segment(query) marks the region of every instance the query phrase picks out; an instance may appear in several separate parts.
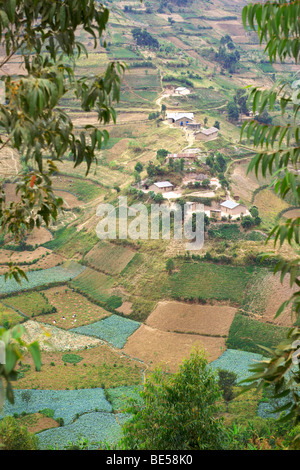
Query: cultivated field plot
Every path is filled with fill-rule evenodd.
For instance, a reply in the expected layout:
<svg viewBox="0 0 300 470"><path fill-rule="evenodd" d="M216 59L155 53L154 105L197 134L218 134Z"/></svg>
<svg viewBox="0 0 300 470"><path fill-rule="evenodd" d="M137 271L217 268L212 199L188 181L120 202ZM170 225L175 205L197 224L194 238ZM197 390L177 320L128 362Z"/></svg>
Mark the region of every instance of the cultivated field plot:
<svg viewBox="0 0 300 470"><path fill-rule="evenodd" d="M39 292L28 292L26 293L20 294L12 297L8 297L4 299L5 304L10 306L19 310L24 314L29 317L33 317L38 315L51 313L53 309L53 305L51 305L48 298L43 294Z"/></svg>
<svg viewBox="0 0 300 470"><path fill-rule="evenodd" d="M93 323L111 314L102 308L92 303L85 297L66 286L61 286L57 287L51 288L42 293L46 296L52 307L55 307L56 312L45 315L41 315L35 320L51 324L55 322L56 326L66 329L72 328Z"/></svg>
<svg viewBox="0 0 300 470"><path fill-rule="evenodd" d="M106 341L110 343L115 347L120 349L124 347L129 336L140 327L140 323L130 319L124 318L120 316L116 315L111 315L111 316L100 321L86 326L81 327L70 330L80 334L92 336Z"/></svg>
<svg viewBox="0 0 300 470"><path fill-rule="evenodd" d="M93 200L102 195L105 191L101 186L94 183L86 179L82 180L77 178L70 178L63 176L58 176L53 179L53 188L60 190L67 190L76 195L78 199L82 200L86 202Z"/></svg>
<svg viewBox="0 0 300 470"><path fill-rule="evenodd" d="M131 399L143 401L139 394L142 389L141 385L139 386L124 386L111 388L106 390L109 402L111 403L114 411L122 412L125 411L128 405L128 400Z"/></svg>
<svg viewBox="0 0 300 470"><path fill-rule="evenodd" d="M0 264L6 264L10 262L17 263L34 263L41 259L46 257L46 256L50 255L50 251L45 248L40 246L33 251L12 251L4 249L0 250Z"/></svg>
<svg viewBox="0 0 300 470"><path fill-rule="evenodd" d="M284 213L283 216L284 217L288 219L291 218L291 219L295 219L300 217L300 210L299 208L297 209L292 209Z"/></svg>
<svg viewBox="0 0 300 470"><path fill-rule="evenodd" d="M24 317L20 315L12 309L1 303L0 304L0 327L3 326L11 327L15 325L24 321Z"/></svg>
<svg viewBox="0 0 300 470"><path fill-rule="evenodd" d="M171 372L175 372L180 364L185 358L189 357L191 352L194 347L199 347L204 349L208 356L209 361L217 359L226 348L224 338L218 337L203 336L195 334L183 334L158 330L146 325L142 325L139 329L130 336L123 350L127 354L154 366L163 365L167 366Z"/></svg>
<svg viewBox="0 0 300 470"><path fill-rule="evenodd" d="M50 231L44 227L37 228L35 227L32 232L28 235L26 239L26 243L35 246L37 243L37 245L41 245L51 240L52 240L53 237Z"/></svg>
<svg viewBox="0 0 300 470"><path fill-rule="evenodd" d="M96 301L102 302L106 302L109 298L111 289L114 282L114 279L104 274L89 268L87 268L70 283L71 288L77 289L89 297Z"/></svg>
<svg viewBox="0 0 300 470"><path fill-rule="evenodd" d="M45 324L35 321L29 320L24 324L25 330L23 337L24 341L29 343L38 340L42 351L70 351L81 350L98 345L100 344L100 340L75 333L58 328L52 325Z"/></svg>
<svg viewBox="0 0 300 470"><path fill-rule="evenodd" d="M280 281L280 275L278 272L275 276L272 272L266 272L265 274L257 277L257 279L246 294L245 301L243 308L250 316L250 317L267 323L271 323L275 325L291 327L293 323L293 320L291 314L291 308L287 307L284 312L283 311L279 317L274 318L277 311L283 302L289 299L297 288L291 289L289 282L289 275L285 276L282 283Z"/></svg>
<svg viewBox="0 0 300 470"><path fill-rule="evenodd" d="M147 319L146 324L154 328L166 331L185 333L194 333L207 335L220 336L228 335L229 329L237 309L222 305L207 306L177 302L164 301L159 303L155 309Z"/></svg>
<svg viewBox="0 0 300 470"><path fill-rule="evenodd" d="M82 205L83 205L83 202L79 200L77 196L73 194L72 194L66 190L55 190L54 193L56 197L58 197L62 198L64 202L63 204L63 208L69 209L73 209Z"/></svg>
<svg viewBox="0 0 300 470"><path fill-rule="evenodd" d="M5 199L6 204L8 204L12 202L20 202L21 198L20 193L17 194L16 191L16 183L4 183L3 186L5 193L6 201ZM1 152L0 154L1 156Z"/></svg>
<svg viewBox="0 0 300 470"><path fill-rule="evenodd" d="M99 242L92 250L88 252L84 259L87 264L94 268L104 272L112 275L120 273L127 265L135 255L135 251L121 245L117 245L103 242Z"/></svg>
<svg viewBox="0 0 300 470"><path fill-rule="evenodd" d="M250 318L244 315L236 314L229 331L229 335L226 344L228 348L241 350L258 353L261 352L268 356L269 354L260 347L261 346L269 348L273 348L275 347L286 338L289 328L265 323Z"/></svg>
<svg viewBox="0 0 300 470"><path fill-rule="evenodd" d="M5 281L4 275L0 276L0 295L23 291L48 284L60 282L65 282L72 279L77 276L84 271L86 267L74 262L70 263L66 262L64 265L38 271L32 271L27 273L28 281L23 280L21 286L13 279L9 279Z"/></svg>
<svg viewBox="0 0 300 470"><path fill-rule="evenodd" d="M194 299L198 298L207 299L213 299L221 301L227 300L236 303L241 303L249 282L253 282L255 278L254 274L255 268L251 266L249 267L217 265L203 262L193 263L185 263L183 262L178 272L174 273L169 279L169 287L172 298Z"/></svg>
<svg viewBox="0 0 300 470"><path fill-rule="evenodd" d="M49 417L42 413L34 413L26 415L22 415L17 418L17 422L22 426L26 426L27 430L31 433L38 433L42 431L57 427L59 427L59 423L54 419Z"/></svg>
<svg viewBox="0 0 300 470"><path fill-rule="evenodd" d="M90 389L98 387L107 388L140 385L142 380L142 364L129 358L124 355L114 351L108 344L101 344L101 341L97 340L97 344L88 349L82 349L78 351L52 352L42 351L42 367L40 371L36 372L32 358L28 355L22 361L22 365L18 369L19 377L13 388L24 389L29 388L63 390ZM76 339L75 332L72 337ZM89 340L92 338L85 338Z"/></svg>
<svg viewBox="0 0 300 470"><path fill-rule="evenodd" d="M246 203L250 204L252 200L253 191L255 191L259 186L267 184L268 181L258 176L258 180L256 177L254 172L247 174L247 170L250 162L250 160L237 161L233 166L233 170L230 176L231 182L231 190L233 195L238 197Z"/></svg>
<svg viewBox="0 0 300 470"><path fill-rule="evenodd" d="M160 78L158 73L156 69L131 68L122 81L131 88L136 89L134 90L149 88L161 88Z"/></svg>
<svg viewBox="0 0 300 470"><path fill-rule="evenodd" d="M258 206L260 216L267 228L271 229L274 225L278 216L281 211L288 208L289 206L286 201L283 200L270 190L268 189L263 189L255 195L254 201L254 205Z"/></svg>
<svg viewBox="0 0 300 470"><path fill-rule="evenodd" d="M15 390L15 405L10 405L7 399L3 409L4 415L16 413L20 414L23 411L34 413L47 408L54 410L54 418L62 417L65 424L71 424L77 414L91 412L98 408L98 411L111 412L112 408L110 403L105 399L104 391L100 388L89 390L27 390L27 396L25 401L24 396L24 390Z"/></svg>
<svg viewBox="0 0 300 470"><path fill-rule="evenodd" d="M238 380L242 380L246 378L250 375L249 368L254 366L258 362L265 359L262 355L233 349L227 349L221 356L210 364L214 370L220 369L224 369L237 374Z"/></svg>
<svg viewBox="0 0 300 470"><path fill-rule="evenodd" d="M83 436L89 440L89 450L95 449L99 448L99 442L108 442L115 445L121 437L121 427L118 423L117 417L113 413L95 412L90 412L81 416L73 423L62 427L49 429L38 434L39 444L40 449L45 450L50 448L60 449L64 449L68 442L72 442L75 444L78 439Z"/></svg>

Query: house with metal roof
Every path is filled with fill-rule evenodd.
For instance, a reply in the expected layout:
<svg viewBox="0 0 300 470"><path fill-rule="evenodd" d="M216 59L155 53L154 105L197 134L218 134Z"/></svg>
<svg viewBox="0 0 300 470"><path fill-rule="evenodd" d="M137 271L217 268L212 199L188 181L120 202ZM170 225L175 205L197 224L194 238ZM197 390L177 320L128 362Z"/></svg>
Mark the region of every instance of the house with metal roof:
<svg viewBox="0 0 300 470"><path fill-rule="evenodd" d="M190 94L190 90L188 88L184 87L178 87L176 88L174 93L177 95L185 95Z"/></svg>
<svg viewBox="0 0 300 470"><path fill-rule="evenodd" d="M194 114L192 113L179 112L177 113L167 113L167 120L169 124L172 124L178 127L184 127L188 124L194 121Z"/></svg>
<svg viewBox="0 0 300 470"><path fill-rule="evenodd" d="M195 139L198 140L202 140L207 141L212 140L218 137L218 135L219 129L215 127L210 127L212 128L204 129L204 128L199 130L198 132L195 132Z"/></svg>
<svg viewBox="0 0 300 470"><path fill-rule="evenodd" d="M160 192L160 193L163 192L172 191L174 187L174 185L168 181L164 181L160 182L156 182L152 184L149 188L150 191L153 191L157 193Z"/></svg>
<svg viewBox="0 0 300 470"><path fill-rule="evenodd" d="M230 200L226 200L220 204L220 207L223 214L224 215L238 216L245 215L248 213L247 207L234 201Z"/></svg>

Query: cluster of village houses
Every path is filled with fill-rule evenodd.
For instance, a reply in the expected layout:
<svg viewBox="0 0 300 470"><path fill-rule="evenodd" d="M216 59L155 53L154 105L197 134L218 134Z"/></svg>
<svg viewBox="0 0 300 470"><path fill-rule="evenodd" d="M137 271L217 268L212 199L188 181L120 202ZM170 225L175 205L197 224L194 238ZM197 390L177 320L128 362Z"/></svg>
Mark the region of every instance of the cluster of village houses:
<svg viewBox="0 0 300 470"><path fill-rule="evenodd" d="M168 123L176 127L183 127L193 132L195 140L209 141L217 138L219 129L212 127L207 129L202 128L201 124L194 121L194 113L176 112L173 113L167 113L166 119ZM220 203L206 209L205 206L205 212L209 217L213 217L218 220L229 216L233 219L249 214L247 207L234 200L232 201L228 195L228 199ZM180 192L176 191L173 184L168 181L156 181L147 188L147 192L151 191L162 194L164 198L169 199L180 197ZM198 159L199 149L187 149L181 153L175 154L167 154L167 160L174 159L172 160L182 159L187 162L192 163ZM200 174L195 176L195 180L200 180L208 177ZM190 202L190 210L195 211L196 207L196 203ZM181 87L177 89L180 94L184 92L185 88ZM218 181L216 177L214 182L218 187Z"/></svg>

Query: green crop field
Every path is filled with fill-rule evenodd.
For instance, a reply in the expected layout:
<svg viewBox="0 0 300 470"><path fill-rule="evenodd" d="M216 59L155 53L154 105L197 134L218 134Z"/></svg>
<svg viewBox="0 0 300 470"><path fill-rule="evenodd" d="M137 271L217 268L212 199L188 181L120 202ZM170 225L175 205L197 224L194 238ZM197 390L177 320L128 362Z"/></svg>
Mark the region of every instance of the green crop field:
<svg viewBox="0 0 300 470"><path fill-rule="evenodd" d="M24 317L20 315L15 311L2 303L0 303L0 326L11 327L23 321L24 321Z"/></svg>
<svg viewBox="0 0 300 470"><path fill-rule="evenodd" d="M53 304L52 306L47 297L44 293L38 292L30 292L22 294L15 296L6 298L4 302L8 305L18 309L26 315L31 317L43 314L47 314L54 311Z"/></svg>
<svg viewBox="0 0 300 470"><path fill-rule="evenodd" d="M70 284L71 287L77 289L91 300L105 304L109 302L112 297L116 297L111 295L110 291L114 283L114 279L111 277L97 271L93 269L87 268L85 275L80 275L75 278ZM121 304L117 305L120 306Z"/></svg>
<svg viewBox="0 0 300 470"><path fill-rule="evenodd" d="M247 287L255 278L255 267L230 266L218 265L201 262L182 262L179 268L179 271L170 276L168 290L172 298L191 298L195 299L199 298L206 299L227 300L235 303L242 304L245 291Z"/></svg>
<svg viewBox="0 0 300 470"><path fill-rule="evenodd" d="M77 232L76 227L73 226L69 227L65 226L57 230L54 234L54 239L42 245L53 250L59 253L64 256L69 257L79 254L83 255L89 251L94 245L98 239L96 233L92 232L88 232L82 231Z"/></svg>
<svg viewBox="0 0 300 470"><path fill-rule="evenodd" d="M71 179L67 177L62 176L60 177L55 177L53 181L53 188L61 190L67 190L76 195L78 199L82 200L86 202L90 201L100 196L105 193L105 189L99 185L93 183L88 181L75 178Z"/></svg>
<svg viewBox="0 0 300 470"><path fill-rule="evenodd" d="M249 317L237 313L231 325L228 338L226 342L227 348L236 349L262 354L265 356L270 356L270 353L260 347L261 346L269 348L276 347L279 343L285 339L289 328L265 323L251 319Z"/></svg>
<svg viewBox="0 0 300 470"><path fill-rule="evenodd" d="M133 51L129 49L123 47L113 46L112 46L107 49L108 51L108 55L116 59L137 59L141 57L140 54Z"/></svg>
<svg viewBox="0 0 300 470"><path fill-rule="evenodd" d="M83 261L92 267L108 274L115 274L119 273L124 269L134 256L135 252L128 248L118 245L103 242L99 242L98 244L93 247L91 251L88 252Z"/></svg>

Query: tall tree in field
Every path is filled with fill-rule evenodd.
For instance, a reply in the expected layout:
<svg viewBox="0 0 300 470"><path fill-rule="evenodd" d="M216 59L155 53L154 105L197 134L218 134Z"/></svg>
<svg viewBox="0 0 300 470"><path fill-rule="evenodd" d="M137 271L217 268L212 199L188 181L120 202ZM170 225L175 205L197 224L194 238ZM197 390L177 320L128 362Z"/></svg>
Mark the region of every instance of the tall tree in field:
<svg viewBox="0 0 300 470"><path fill-rule="evenodd" d="M101 42L109 17L109 9L95 0L0 0L0 78L5 88L5 98L0 104L0 166L2 152L7 150L16 152L28 168L17 175L17 191L21 199L17 202L6 203L4 189L0 190L0 225L2 233L21 243L25 233L44 224L48 225L56 220L63 201L54 195L51 178L64 154L71 154L76 167L85 162L87 174L96 157L96 152L109 138L108 132L98 126L86 125L77 133L70 117L61 107L61 101L67 95L78 101L80 107L86 113L94 111L101 126L117 120L113 104L119 100L121 77L125 69L124 63L110 62L102 75L78 77L75 72L76 60L82 54L87 55L86 47L76 38L84 31L94 42L94 48ZM8 399L13 402L11 382L16 376L14 369L24 352L24 344L21 339L23 327L19 325L10 331L0 327L0 340L6 351L6 364L0 364L0 408L5 389ZM19 281L27 276L21 269L11 264L7 275ZM36 368L40 367L39 347L36 342L27 347L34 357ZM12 60L19 65L19 71L9 68Z"/></svg>
<svg viewBox="0 0 300 470"><path fill-rule="evenodd" d="M132 418L123 427L124 436L120 442L121 448L135 450L191 450L220 449L226 446L225 430L222 419L218 415L220 410L218 402L221 396L215 374L209 366L207 361L202 352L194 351L189 358L183 362L176 373L171 375L157 368L152 375L148 377L141 395L141 400L134 401L128 411L132 414Z"/></svg>
<svg viewBox="0 0 300 470"><path fill-rule="evenodd" d="M292 114L292 119L281 125L273 125L255 120L243 124L242 136L246 136L252 142L257 153L250 164L249 171L254 170L264 176L271 173L273 180L273 189L278 196L296 206L300 205L299 163L300 149L299 111L300 107L300 79L296 73L293 82L282 80L277 83L269 90L261 90L257 87L250 90L250 98L253 104L253 114L257 111L261 114L268 109L272 111L276 102L280 104L283 117L286 117L287 111ZM300 341L300 330L299 326L300 308L300 288L299 239L300 217L288 219L274 226L267 240L274 239L274 246L281 246L285 242L294 247L296 255L294 259L278 262L274 269L275 273L279 272L282 280L288 275L291 287L296 286L295 292L290 299L283 304L277 312L277 317L289 304L292 308L296 326L290 329L287 339L274 350L269 350L271 358L256 365L252 369L255 374L249 378L250 387L271 387L276 398L285 398L286 404L277 411L284 411L284 420L292 420L297 425L300 421L300 357L299 353ZM292 59L299 64L300 46L299 38L300 30L300 1L277 0L276 2L256 3L244 7L242 15L244 26L257 32L261 44L266 43L265 50L268 54L271 63L277 60Z"/></svg>

